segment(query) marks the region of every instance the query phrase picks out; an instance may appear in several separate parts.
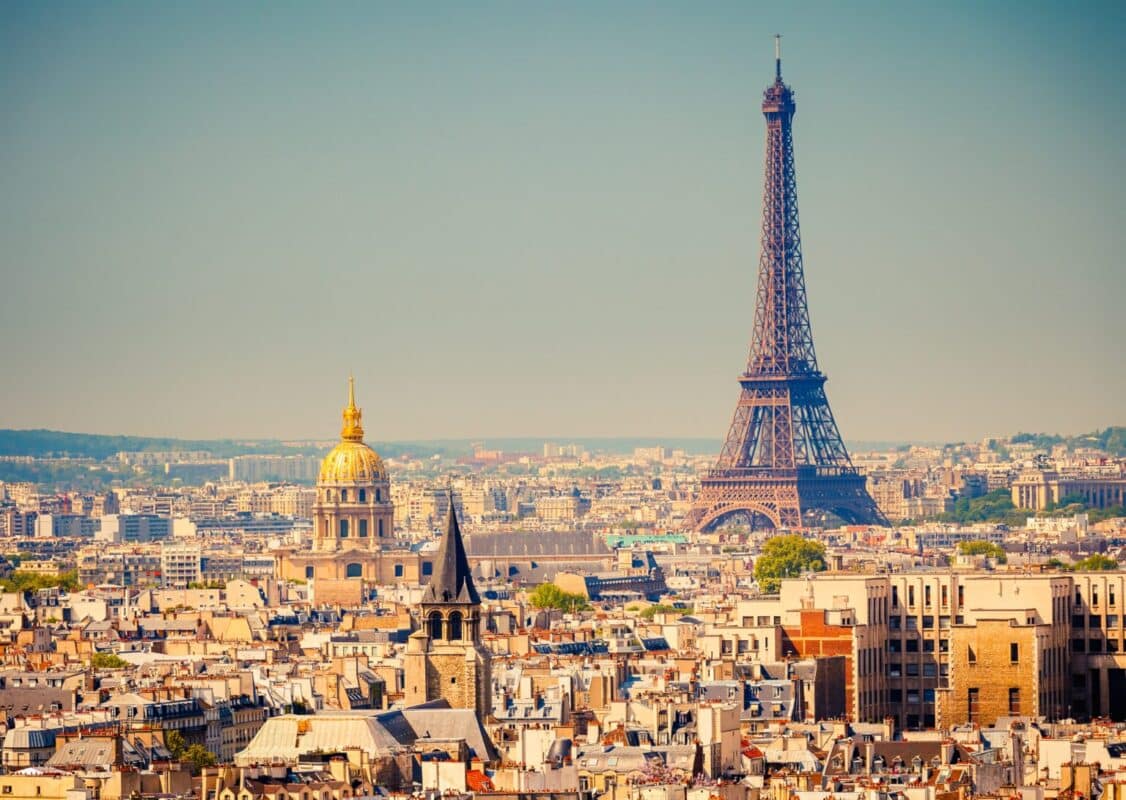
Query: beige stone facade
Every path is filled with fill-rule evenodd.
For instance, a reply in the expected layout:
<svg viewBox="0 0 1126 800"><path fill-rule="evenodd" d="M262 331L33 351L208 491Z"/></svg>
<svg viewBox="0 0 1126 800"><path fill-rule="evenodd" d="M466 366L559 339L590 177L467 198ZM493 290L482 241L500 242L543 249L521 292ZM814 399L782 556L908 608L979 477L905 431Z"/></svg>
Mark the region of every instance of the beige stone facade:
<svg viewBox="0 0 1126 800"><path fill-rule="evenodd" d="M974 723L984 726L994 725L999 718L1007 716L1041 716L1049 709L1055 717L1064 710L1066 664L1057 663L1053 649L1051 626L1026 623L1010 619L980 619L974 625L956 625L952 631L949 684L938 692L938 723L942 727Z"/></svg>

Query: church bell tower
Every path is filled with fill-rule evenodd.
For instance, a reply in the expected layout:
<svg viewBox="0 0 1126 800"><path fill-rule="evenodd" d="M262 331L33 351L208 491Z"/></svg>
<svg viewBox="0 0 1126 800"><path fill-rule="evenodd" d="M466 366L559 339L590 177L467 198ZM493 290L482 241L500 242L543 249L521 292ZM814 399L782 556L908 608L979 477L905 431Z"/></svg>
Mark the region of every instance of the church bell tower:
<svg viewBox="0 0 1126 800"><path fill-rule="evenodd" d="M453 708L473 708L482 722L491 712L491 685L490 654L480 643L480 598L474 586L453 503L451 497L446 531L441 542L432 577L424 590L419 612L420 629L410 636L404 665L406 677L405 698L408 706L445 698Z"/></svg>

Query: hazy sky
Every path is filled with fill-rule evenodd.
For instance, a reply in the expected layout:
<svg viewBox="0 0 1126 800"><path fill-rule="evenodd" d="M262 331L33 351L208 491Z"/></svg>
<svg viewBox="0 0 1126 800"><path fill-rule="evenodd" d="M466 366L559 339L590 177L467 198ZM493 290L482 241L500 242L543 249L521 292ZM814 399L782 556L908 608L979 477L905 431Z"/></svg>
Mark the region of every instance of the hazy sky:
<svg viewBox="0 0 1126 800"><path fill-rule="evenodd" d="M760 93L772 77L772 33L784 34L784 74L797 93L795 137L805 263L813 331L833 410L847 439L958 439L1023 430L1075 432L1126 421L1126 214L1126 6L1121 3L545 3L2 3L0 17L0 426L175 436L333 436L352 369L370 439L612 435L724 436L750 338L759 245L763 136Z"/></svg>

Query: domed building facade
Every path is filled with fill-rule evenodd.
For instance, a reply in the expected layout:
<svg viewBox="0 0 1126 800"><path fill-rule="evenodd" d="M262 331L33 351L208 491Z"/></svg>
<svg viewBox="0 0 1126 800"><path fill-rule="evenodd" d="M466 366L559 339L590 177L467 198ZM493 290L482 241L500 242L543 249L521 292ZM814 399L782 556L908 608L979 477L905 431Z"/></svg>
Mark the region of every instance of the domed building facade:
<svg viewBox="0 0 1126 800"><path fill-rule="evenodd" d="M344 408L341 440L326 456L322 462L317 483L317 498L313 508L314 522L313 551L318 552L335 552L345 550L381 550L393 537L393 509L388 476L381 457L363 441L362 412L355 404L354 381L349 378L348 405Z"/></svg>
<svg viewBox="0 0 1126 800"><path fill-rule="evenodd" d="M399 583L425 583L434 565L396 539L394 532L394 513L387 470L380 455L365 443L361 409L355 403L354 381L349 378L348 403L344 408L340 442L323 458L316 487L316 501L313 507L313 535L310 549L284 549L277 552L277 574L282 579L306 581L312 586L313 602L340 603L362 602L372 586Z"/></svg>

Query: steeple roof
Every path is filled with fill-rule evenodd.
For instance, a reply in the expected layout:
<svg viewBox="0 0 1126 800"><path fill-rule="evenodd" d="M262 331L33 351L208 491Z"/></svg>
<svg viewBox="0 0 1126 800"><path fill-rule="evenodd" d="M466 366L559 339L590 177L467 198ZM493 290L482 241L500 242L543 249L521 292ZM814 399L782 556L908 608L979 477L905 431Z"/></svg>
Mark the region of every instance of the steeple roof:
<svg viewBox="0 0 1126 800"><path fill-rule="evenodd" d="M480 598L474 586L456 515L452 495L450 501L446 532L441 542L432 577L424 592L422 600L423 604L480 604Z"/></svg>
<svg viewBox="0 0 1126 800"><path fill-rule="evenodd" d="M364 432L361 422L363 412L355 404L354 379L350 374L348 392L348 404L342 411L343 422L341 434L342 441L363 442Z"/></svg>

